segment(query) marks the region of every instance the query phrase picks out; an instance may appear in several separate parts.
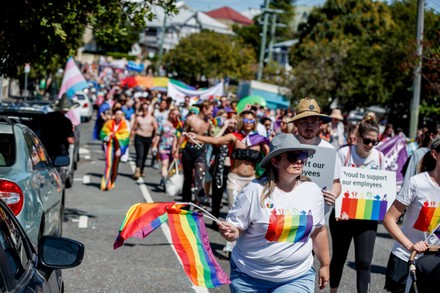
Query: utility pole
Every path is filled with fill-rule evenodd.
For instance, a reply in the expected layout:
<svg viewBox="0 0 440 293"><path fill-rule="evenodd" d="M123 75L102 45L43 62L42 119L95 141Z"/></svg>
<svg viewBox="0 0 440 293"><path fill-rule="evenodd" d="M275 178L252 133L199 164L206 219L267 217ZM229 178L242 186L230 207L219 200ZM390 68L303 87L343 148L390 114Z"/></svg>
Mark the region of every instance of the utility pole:
<svg viewBox="0 0 440 293"><path fill-rule="evenodd" d="M275 39L276 24L277 14L272 14L271 34L271 36L269 44L268 60L271 61L273 56L273 47Z"/></svg>
<svg viewBox="0 0 440 293"><path fill-rule="evenodd" d="M423 44L424 20L424 16L425 0L418 0L417 17L417 37L416 35L417 43L417 55L418 61L414 72L413 89L413 94L411 106L410 121L410 138L415 138L417 133L419 116L420 100L421 84L422 66Z"/></svg>
<svg viewBox="0 0 440 293"><path fill-rule="evenodd" d="M261 80L264 66L264 61L266 46L266 38L268 23L269 14L267 11L269 8L270 0L265 0L265 6L263 9L264 20L263 25L263 29L260 50L259 62L258 67L257 80Z"/></svg>
<svg viewBox="0 0 440 293"><path fill-rule="evenodd" d="M163 50L164 40L166 32L166 29L167 15L164 10L162 29L160 41L158 55L158 59L156 71L156 75L159 75L161 64L162 66L162 62Z"/></svg>

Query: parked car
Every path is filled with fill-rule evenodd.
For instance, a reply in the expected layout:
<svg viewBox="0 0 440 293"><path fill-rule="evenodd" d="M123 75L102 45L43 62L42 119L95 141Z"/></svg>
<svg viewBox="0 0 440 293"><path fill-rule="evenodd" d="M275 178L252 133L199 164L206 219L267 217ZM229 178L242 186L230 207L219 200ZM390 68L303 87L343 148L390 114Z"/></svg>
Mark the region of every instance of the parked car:
<svg viewBox="0 0 440 293"><path fill-rule="evenodd" d="M43 235L52 235L61 236L64 213L65 192L63 182L56 168L69 165L69 156L59 156L52 162L36 134L27 126L5 119L8 122L0 122L0 196L8 204L35 246Z"/></svg>
<svg viewBox="0 0 440 293"><path fill-rule="evenodd" d="M0 288L1 292L64 292L64 285L61 270L78 266L82 261L84 253L84 244L67 238L48 236L43 236L38 242L38 253L22 227L6 204L0 199Z"/></svg>
<svg viewBox="0 0 440 293"><path fill-rule="evenodd" d="M4 102L0 104L0 116L18 119L23 124L27 126L40 138L42 127L46 114L53 111L52 106L54 102L46 101L20 101L18 102ZM78 127L75 127L74 132L74 144L70 146L69 150L70 164L64 167L60 167L58 171L66 188L72 187L74 180L74 172L77 168L77 164L79 160L80 132Z"/></svg>
<svg viewBox="0 0 440 293"><path fill-rule="evenodd" d="M92 119L93 113L93 104L91 100L88 95L84 92L76 92L76 93L72 100L76 101L80 104L79 108L80 112L81 122L87 122Z"/></svg>

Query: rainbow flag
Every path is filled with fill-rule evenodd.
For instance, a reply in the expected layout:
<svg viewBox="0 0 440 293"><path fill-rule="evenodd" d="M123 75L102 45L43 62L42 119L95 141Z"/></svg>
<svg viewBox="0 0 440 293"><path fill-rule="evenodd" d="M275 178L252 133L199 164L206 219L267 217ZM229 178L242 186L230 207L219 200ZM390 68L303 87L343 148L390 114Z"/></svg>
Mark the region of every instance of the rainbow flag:
<svg viewBox="0 0 440 293"><path fill-rule="evenodd" d="M78 68L75 63L73 58L69 56L64 72L64 74L60 90L58 96L60 99L65 92L69 98L73 97L77 91L81 91L88 87L88 84Z"/></svg>
<svg viewBox="0 0 440 293"><path fill-rule="evenodd" d="M431 233L440 223L440 206L435 202L430 202L426 201L421 209L418 217L413 227L413 228L424 232L428 232Z"/></svg>
<svg viewBox="0 0 440 293"><path fill-rule="evenodd" d="M265 237L266 240L276 242L289 242L291 243L306 242L311 232L313 225L313 216L304 212L297 214L288 213L286 214L277 214L275 209L273 209L269 221L269 225Z"/></svg>
<svg viewBox="0 0 440 293"><path fill-rule="evenodd" d="M373 220L379 221L383 220L387 210L388 200L373 199L353 198L344 197L342 200L341 216L344 212L348 217L350 219Z"/></svg>
<svg viewBox="0 0 440 293"><path fill-rule="evenodd" d="M160 226L164 222L166 221L168 217L166 213L167 209L171 207L176 203L172 202L165 202L163 203L139 203L132 206L128 211L120 227L118 236L114 244L114 249L116 249L123 245L125 240L133 236L137 238L143 239Z"/></svg>
<svg viewBox="0 0 440 293"><path fill-rule="evenodd" d="M213 126L218 127L223 127L224 123L224 119L221 117L215 117L211 119L211 122Z"/></svg>
<svg viewBox="0 0 440 293"><path fill-rule="evenodd" d="M128 125L125 119L121 120L119 124L116 124L116 120L112 119L106 122L101 130L100 139L103 140L109 135L111 139L109 143L117 143L121 151L121 155L125 153L128 147L130 138L129 135L130 134ZM116 137L116 142L115 140Z"/></svg>
<svg viewBox="0 0 440 293"><path fill-rule="evenodd" d="M182 262L185 272L195 286L207 288L212 288L231 283L226 273L221 268L214 257L210 246L207 232L203 220L203 215L193 212L184 210L169 208L167 212L172 239L176 250Z"/></svg>

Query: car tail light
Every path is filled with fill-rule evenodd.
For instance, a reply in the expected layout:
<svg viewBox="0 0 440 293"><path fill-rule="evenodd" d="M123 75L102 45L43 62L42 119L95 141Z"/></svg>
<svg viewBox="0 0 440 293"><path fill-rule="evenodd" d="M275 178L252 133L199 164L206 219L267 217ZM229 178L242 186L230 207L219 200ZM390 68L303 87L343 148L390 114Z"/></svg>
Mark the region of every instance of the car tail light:
<svg viewBox="0 0 440 293"><path fill-rule="evenodd" d="M84 103L83 106L83 108L87 108L88 107L88 103Z"/></svg>
<svg viewBox="0 0 440 293"><path fill-rule="evenodd" d="M16 217L21 211L22 211L24 202L24 196L22 191L20 187L15 183L11 181L5 180L0 180L0 197L2 197L5 202L13 212Z"/></svg>

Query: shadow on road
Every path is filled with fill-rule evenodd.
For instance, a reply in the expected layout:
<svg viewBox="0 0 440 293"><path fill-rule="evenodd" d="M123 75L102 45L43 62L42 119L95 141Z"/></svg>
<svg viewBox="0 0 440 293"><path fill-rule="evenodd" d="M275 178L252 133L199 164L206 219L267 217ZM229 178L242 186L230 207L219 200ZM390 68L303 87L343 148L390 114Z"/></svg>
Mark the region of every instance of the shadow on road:
<svg viewBox="0 0 440 293"><path fill-rule="evenodd" d="M63 221L66 222L67 222L71 219L78 219L80 215L81 216L87 216L90 218L95 218L97 217L93 215L88 213L88 212L81 210L69 208L66 208L64 211L64 217Z"/></svg>
<svg viewBox="0 0 440 293"><path fill-rule="evenodd" d="M393 239L389 233L385 233L377 232L377 237L385 238L389 239Z"/></svg>

